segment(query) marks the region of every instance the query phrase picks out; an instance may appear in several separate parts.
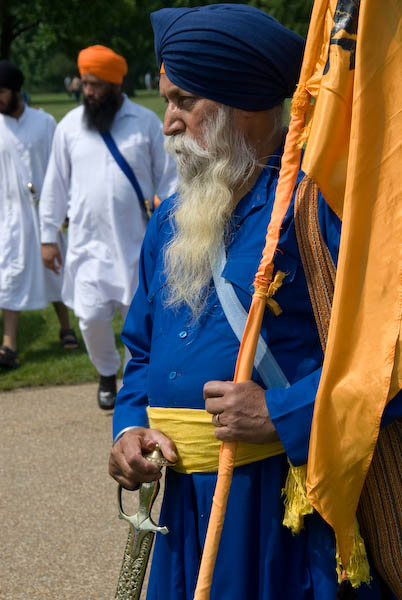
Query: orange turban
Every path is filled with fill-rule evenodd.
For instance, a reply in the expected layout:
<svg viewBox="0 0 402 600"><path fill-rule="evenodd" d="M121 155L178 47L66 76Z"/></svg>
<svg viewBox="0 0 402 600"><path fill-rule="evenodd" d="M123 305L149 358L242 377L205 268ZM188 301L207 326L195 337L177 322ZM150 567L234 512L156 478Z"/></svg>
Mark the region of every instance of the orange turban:
<svg viewBox="0 0 402 600"><path fill-rule="evenodd" d="M88 73L94 75L99 78L110 83L121 84L127 72L127 63L124 58L105 46L99 45L93 45L81 51L78 56L78 66L81 76Z"/></svg>

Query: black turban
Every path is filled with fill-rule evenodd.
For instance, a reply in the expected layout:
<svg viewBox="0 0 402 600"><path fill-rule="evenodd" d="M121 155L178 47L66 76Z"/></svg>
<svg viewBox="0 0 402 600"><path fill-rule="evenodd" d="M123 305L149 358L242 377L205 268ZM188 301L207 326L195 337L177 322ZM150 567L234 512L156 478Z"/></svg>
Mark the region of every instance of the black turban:
<svg viewBox="0 0 402 600"><path fill-rule="evenodd" d="M7 60L0 60L0 88L4 88L9 89L15 91L20 91L24 80L21 70Z"/></svg>
<svg viewBox="0 0 402 600"><path fill-rule="evenodd" d="M251 111L270 109L279 104L286 98L292 96L298 80L304 48L304 40L299 36L259 9L241 4L217 4L193 8L165 8L152 13L151 20L155 36L155 49L159 67L162 63L166 74L172 83L186 90L212 100L234 107Z"/></svg>

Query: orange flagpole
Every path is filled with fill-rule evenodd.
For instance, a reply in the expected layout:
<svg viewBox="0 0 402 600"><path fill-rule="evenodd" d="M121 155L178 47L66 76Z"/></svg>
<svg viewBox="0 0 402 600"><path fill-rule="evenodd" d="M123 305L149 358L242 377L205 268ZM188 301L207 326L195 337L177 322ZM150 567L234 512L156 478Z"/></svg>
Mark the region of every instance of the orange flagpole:
<svg viewBox="0 0 402 600"><path fill-rule="evenodd" d="M301 152L299 141L305 125L305 117L311 101L306 85L315 68L322 41L322 26L327 9L327 0L320 0L314 5L298 88L293 98L291 110L291 119L287 136L271 219L268 229L262 259L254 281L255 290L237 359L234 382L248 381L251 377L257 344L266 305L266 295L273 276L273 262L280 235L281 226L291 201L296 182L300 164ZM224 442L221 447L217 480L195 594L193 600L209 600L213 574L216 561L237 450L237 442Z"/></svg>

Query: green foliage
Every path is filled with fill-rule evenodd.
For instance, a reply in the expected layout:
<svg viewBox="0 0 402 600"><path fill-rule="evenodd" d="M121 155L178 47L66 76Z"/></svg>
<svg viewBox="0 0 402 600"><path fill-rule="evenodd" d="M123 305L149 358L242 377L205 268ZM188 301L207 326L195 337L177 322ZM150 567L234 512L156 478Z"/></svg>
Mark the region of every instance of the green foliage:
<svg viewBox="0 0 402 600"><path fill-rule="evenodd" d="M313 4L313 0L250 0L248 4L265 11L280 22L300 35L306 37Z"/></svg>
<svg viewBox="0 0 402 600"><path fill-rule="evenodd" d="M129 73L126 79L126 91L133 93L134 89L143 87L145 73L149 71L155 75L157 70L154 55L152 30L149 16L152 11L165 7L191 7L200 5L215 4L219 1L197 0L117 0L111 2L104 0L93 0L84 4L81 0L0 0L0 57L10 57L25 71L27 91L62 91L64 76L76 74L76 58L81 49L94 44L104 44L125 56L129 65ZM305 36L313 0L251 0L247 3L267 12L298 33Z"/></svg>

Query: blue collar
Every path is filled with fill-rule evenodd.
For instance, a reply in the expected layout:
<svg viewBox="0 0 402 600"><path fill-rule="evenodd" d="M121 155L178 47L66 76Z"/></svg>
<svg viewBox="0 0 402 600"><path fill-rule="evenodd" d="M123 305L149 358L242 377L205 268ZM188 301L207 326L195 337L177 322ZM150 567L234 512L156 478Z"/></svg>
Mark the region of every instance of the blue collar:
<svg viewBox="0 0 402 600"><path fill-rule="evenodd" d="M281 164L284 142L279 146L276 150L269 158L265 166L262 170L254 186L239 202L235 209L232 220L233 224L238 226L254 209L266 204L268 194L268 190L272 182L278 178Z"/></svg>

